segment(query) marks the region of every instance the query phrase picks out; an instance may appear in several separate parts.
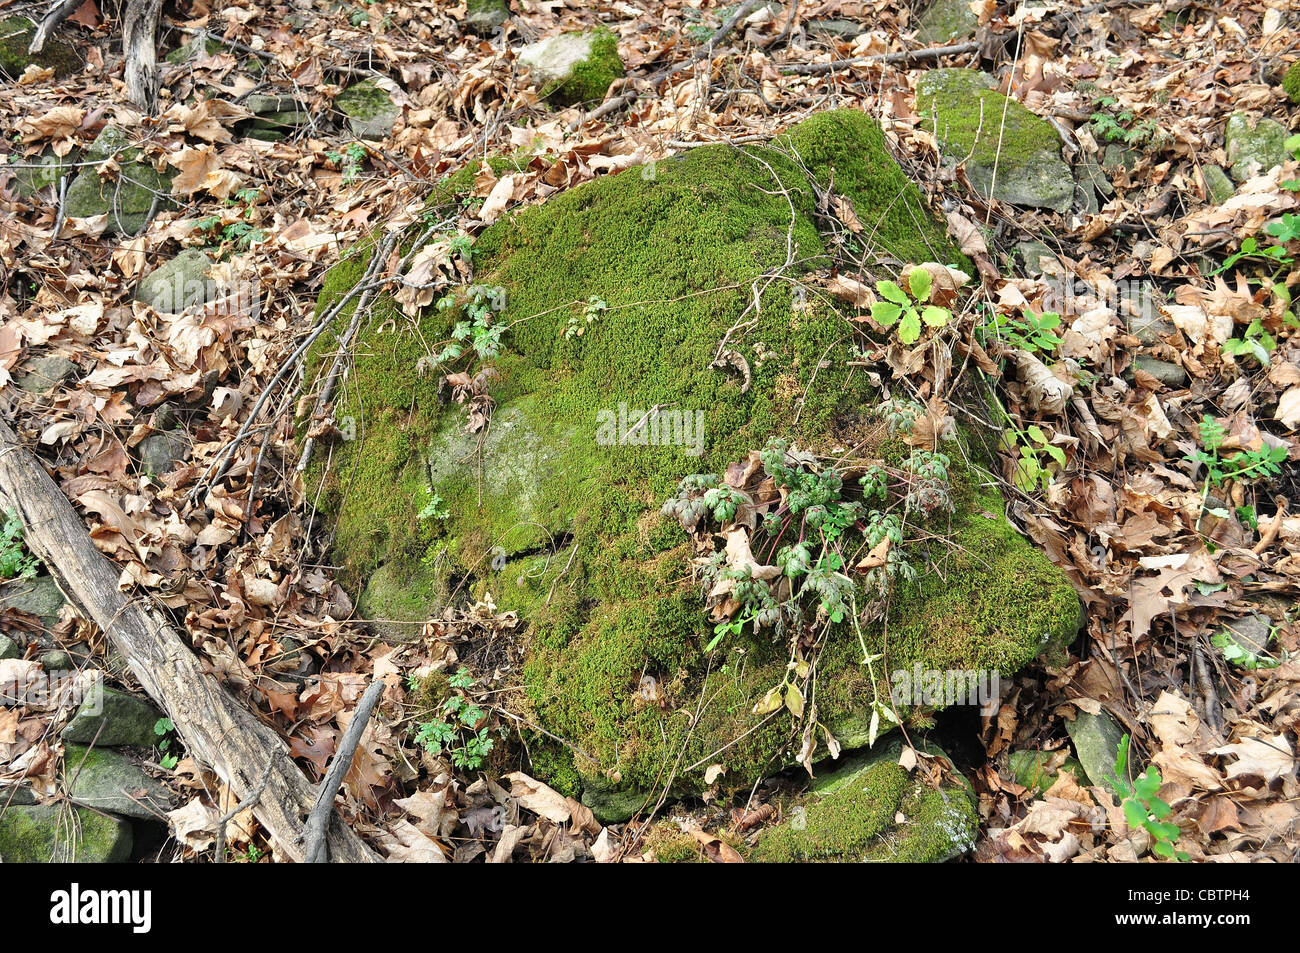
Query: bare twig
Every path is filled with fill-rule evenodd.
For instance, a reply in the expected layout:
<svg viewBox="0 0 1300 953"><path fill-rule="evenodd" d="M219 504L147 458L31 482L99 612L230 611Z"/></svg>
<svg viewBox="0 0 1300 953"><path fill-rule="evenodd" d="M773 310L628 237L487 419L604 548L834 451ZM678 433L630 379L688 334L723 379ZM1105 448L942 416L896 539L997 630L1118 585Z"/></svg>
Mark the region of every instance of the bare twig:
<svg viewBox="0 0 1300 953"><path fill-rule="evenodd" d="M29 55L35 55L41 53L47 40L55 27L70 15L81 4L82 0L56 0L41 20L36 29L27 51Z"/></svg>
<svg viewBox="0 0 1300 953"><path fill-rule="evenodd" d="M781 73L788 75L821 75L841 69L878 63L892 64L907 63L975 52L981 47L978 42L967 42L960 44L846 59L817 64L803 64L781 67Z"/></svg>

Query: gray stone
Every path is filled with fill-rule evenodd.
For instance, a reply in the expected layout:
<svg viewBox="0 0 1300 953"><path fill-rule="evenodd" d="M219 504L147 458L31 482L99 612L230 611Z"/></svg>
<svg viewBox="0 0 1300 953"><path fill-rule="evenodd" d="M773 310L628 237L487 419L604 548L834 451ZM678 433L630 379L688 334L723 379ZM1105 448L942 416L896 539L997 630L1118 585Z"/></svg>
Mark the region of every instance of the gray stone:
<svg viewBox="0 0 1300 953"><path fill-rule="evenodd" d="M141 231L153 212L174 204L169 197L173 172L159 173L149 164L139 160L142 151L130 145L129 137L118 127L107 125L88 150L86 157L91 164L84 166L68 188L64 206L66 214L73 218L91 218L106 215L105 235L133 235ZM101 179L99 163L114 156L118 159L119 171L115 177Z"/></svg>
<svg viewBox="0 0 1300 953"><path fill-rule="evenodd" d="M556 35L524 47L518 54L518 62L528 68L542 98L558 105L570 105L580 102L597 102L604 98L611 84L624 74L624 67L617 51L617 39L611 31L603 28L589 32L572 32Z"/></svg>
<svg viewBox="0 0 1300 953"><path fill-rule="evenodd" d="M1052 125L994 89L994 80L986 74L966 69L944 69L927 71L917 83L917 103L928 127L935 128L944 156L951 162L964 162L968 180L979 194L1012 204L1066 211L1075 199L1075 182L1069 167L1060 157L1060 138Z"/></svg>
<svg viewBox="0 0 1300 953"><path fill-rule="evenodd" d="M54 649L42 653L39 657L39 661L43 670L48 673L57 672L68 672L73 671L75 667L73 658L68 652L58 649Z"/></svg>
<svg viewBox="0 0 1300 953"><path fill-rule="evenodd" d="M274 131L284 133L305 127L311 122L311 115L304 110L292 110L269 112L258 116L252 123L252 130Z"/></svg>
<svg viewBox="0 0 1300 953"><path fill-rule="evenodd" d="M1227 174L1222 168L1212 165L1202 166L1202 175L1212 200L1217 204L1222 204L1235 194L1235 186Z"/></svg>
<svg viewBox="0 0 1300 953"><path fill-rule="evenodd" d="M23 652L22 648L10 637L0 633L0 661L10 659L19 658Z"/></svg>
<svg viewBox="0 0 1300 953"><path fill-rule="evenodd" d="M1286 127L1271 119L1261 119L1253 125L1246 113L1234 113L1228 120L1225 131L1225 144L1233 179L1240 183L1287 161L1290 157L1284 145L1288 135Z"/></svg>
<svg viewBox="0 0 1300 953"><path fill-rule="evenodd" d="M1079 760L1090 783L1099 786L1105 786L1108 778L1114 775L1119 743L1124 733L1116 721L1103 710L1099 715L1093 715L1080 711L1073 721L1067 721L1065 726L1073 744Z"/></svg>
<svg viewBox="0 0 1300 953"><path fill-rule="evenodd" d="M0 811L6 806L36 805L39 800L30 785L24 784L8 784L0 786Z"/></svg>
<svg viewBox="0 0 1300 953"><path fill-rule="evenodd" d="M60 736L66 741L81 744L93 744L97 747L112 747L126 745L153 746L158 739L154 728L161 715L152 705L142 699L106 686L98 682L62 731Z"/></svg>
<svg viewBox="0 0 1300 953"><path fill-rule="evenodd" d="M143 440L137 447L141 470L144 474L152 476L162 476L169 473L188 456L191 444L187 435L179 431L170 431L165 433L151 435Z"/></svg>
<svg viewBox="0 0 1300 953"><path fill-rule="evenodd" d="M1179 389L1185 386L1188 380L1187 371L1180 365L1145 355L1138 355L1132 366L1134 370L1140 370L1155 378L1164 386L1171 389Z"/></svg>
<svg viewBox="0 0 1300 953"><path fill-rule="evenodd" d="M480 36L493 36L503 23L508 20L511 14L508 0L467 0L467 12L464 22L466 27L472 32Z"/></svg>
<svg viewBox="0 0 1300 953"><path fill-rule="evenodd" d="M865 25L856 21L844 19L815 19L807 22L805 28L810 35L849 40L858 36L868 30Z"/></svg>
<svg viewBox="0 0 1300 953"><path fill-rule="evenodd" d="M1059 275L1062 270L1061 265L1054 252L1043 242L1035 240L1026 240L1017 244L1016 251L1024 263L1026 274L1036 276L1044 274Z"/></svg>
<svg viewBox="0 0 1300 953"><path fill-rule="evenodd" d="M19 197L30 198L43 189L56 186L60 179L74 169L74 153L70 152L64 156L57 155L51 147L47 147L37 156L15 156L17 168L13 168L14 173L13 190Z"/></svg>
<svg viewBox="0 0 1300 953"><path fill-rule="evenodd" d="M247 109L257 115L265 115L275 113L302 111L304 107L295 96L289 95L255 93L248 96L242 101L242 105Z"/></svg>
<svg viewBox="0 0 1300 953"><path fill-rule="evenodd" d="M1135 313L1125 313L1124 317L1128 332L1137 337L1143 344L1150 345L1158 343L1163 339L1177 331L1176 326L1163 318L1155 308L1145 308Z"/></svg>
<svg viewBox="0 0 1300 953"><path fill-rule="evenodd" d="M385 139L392 133L395 123L401 112L388 93L373 80L366 80L346 88L335 100L335 105L347 118L347 123L353 134L360 139L375 141Z"/></svg>
<svg viewBox="0 0 1300 953"><path fill-rule="evenodd" d="M20 372L14 378L14 382L21 390L41 395L48 394L75 375L78 369L76 364L64 357L57 355L46 355L25 362Z"/></svg>
<svg viewBox="0 0 1300 953"><path fill-rule="evenodd" d="M7 863L111 863L124 861L129 857L133 841L131 825L128 821L98 813L89 809L60 803L29 806L12 806L0 813L0 861Z"/></svg>
<svg viewBox="0 0 1300 953"><path fill-rule="evenodd" d="M924 44L930 46L946 44L956 39L973 35L978 25L978 17L971 9L968 0L933 0L921 16L918 25L918 39Z"/></svg>
<svg viewBox="0 0 1300 953"><path fill-rule="evenodd" d="M1115 189L1110 177L1094 156L1083 156L1076 160L1076 175L1082 186L1090 186L1104 197L1109 198L1114 195Z"/></svg>
<svg viewBox="0 0 1300 953"><path fill-rule="evenodd" d="M171 808L169 791L122 754L97 747L91 748L68 744L65 748L64 771L72 800L82 806L141 820L160 820L162 815Z"/></svg>
<svg viewBox="0 0 1300 953"><path fill-rule="evenodd" d="M1052 752L1025 750L1019 750L1008 753L1008 767L1014 780L1022 786L1040 794L1045 793L1058 779L1060 770L1070 771L1077 781L1083 782L1084 778L1082 767L1076 759L1067 757L1059 770L1049 771L1048 765L1054 757Z"/></svg>
<svg viewBox="0 0 1300 953"><path fill-rule="evenodd" d="M0 585L0 610L14 608L38 616L45 628L53 628L58 622L60 612L66 601L54 580L48 574L39 574L32 579L15 579Z"/></svg>
<svg viewBox="0 0 1300 953"><path fill-rule="evenodd" d="M1121 170L1132 171L1140 160L1140 155L1136 150L1114 143L1106 145L1101 164L1102 169L1113 174Z"/></svg>
<svg viewBox="0 0 1300 953"><path fill-rule="evenodd" d="M1231 647L1223 643L1230 641L1250 658L1238 661L1248 667L1255 667L1261 661L1271 665L1272 653L1269 646L1273 633L1273 623L1268 617L1258 613L1253 613L1227 622L1224 629L1214 638L1214 643L1221 648Z"/></svg>
<svg viewBox="0 0 1300 953"><path fill-rule="evenodd" d="M136 299L163 313L177 313L211 299L215 291L215 283L207 276L212 262L204 252L198 249L186 249L153 271L141 281L135 292Z"/></svg>

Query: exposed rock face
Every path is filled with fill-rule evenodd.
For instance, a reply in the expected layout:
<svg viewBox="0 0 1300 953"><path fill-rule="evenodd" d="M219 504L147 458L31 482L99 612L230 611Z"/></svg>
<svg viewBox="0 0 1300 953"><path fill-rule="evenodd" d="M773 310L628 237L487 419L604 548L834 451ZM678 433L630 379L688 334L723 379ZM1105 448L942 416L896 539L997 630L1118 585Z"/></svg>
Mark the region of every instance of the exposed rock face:
<svg viewBox="0 0 1300 953"><path fill-rule="evenodd" d="M1287 128L1274 120L1263 118L1253 125L1249 116L1244 113L1234 113L1228 120L1225 131L1225 146L1231 166L1232 177L1239 183L1285 162L1290 158L1284 144L1288 137Z"/></svg>
<svg viewBox="0 0 1300 953"><path fill-rule="evenodd" d="M616 36L608 29L599 29L588 33L574 32L557 35L530 45L519 51L518 60L532 71L542 98L556 105L572 105L576 103L599 103L605 96L613 82L624 75L624 66L618 53Z"/></svg>
<svg viewBox="0 0 1300 953"><path fill-rule="evenodd" d="M0 609L15 608L39 616L45 628L52 628L57 624L60 612L65 603L64 596L52 578L45 574L40 574L30 579L13 579L0 586Z"/></svg>
<svg viewBox="0 0 1300 953"><path fill-rule="evenodd" d="M1072 203L1076 186L1070 168L1061 158L1059 137L1054 128L1022 105L995 91L992 77L969 69L943 69L926 72L917 84L917 110L927 116L945 155L952 161L964 161L968 180L983 197L992 197L1012 204L1066 211Z"/></svg>
<svg viewBox="0 0 1300 953"><path fill-rule="evenodd" d="M876 252L900 260L966 263L890 156L879 127L861 112L818 114L766 148L709 146L657 165L653 177L636 168L583 185L495 224L476 243L476 282L503 288L504 309L492 319L508 326L491 391L496 403L488 433L467 435L463 406L438 400L436 377L417 371L428 342L446 341L461 312L430 309L416 332L382 299L355 348L355 369L337 412L367 421L362 438L337 445L328 473L318 464L308 480L336 525L337 558L373 615L415 622L437 615L448 598L491 599L520 616L526 659L520 678L534 721L584 754L541 738L531 747L536 773L611 821L631 816L681 756L676 788L700 790L712 753L725 748L725 786L741 788L789 762L799 745L797 726L785 712L765 721L752 709L787 673L789 639L743 630L709 655L713 624L691 575L692 541L659 507L690 473L720 473L777 435L831 458L856 442L880 398L865 374L856 371L843 317L827 301L785 281L765 284L758 312L748 312L755 281L793 257L790 277L827 260L810 177L851 200ZM868 742L872 699L889 690L862 665L863 651L889 651L889 667L1014 671L1041 651L1073 639L1080 607L1065 578L1004 520L1004 502L985 475L953 447L953 513L943 517L926 560L939 564L896 592L889 621L864 624L861 642L847 622L833 628L817 660L817 719L847 748ZM656 407L677 409L681 428L662 427L659 439L602 440L602 428L612 414L634 422ZM358 280L370 250L364 246L328 274L319 306L324 308ZM754 323L729 342L749 377L716 369L718 343L743 316ZM441 187L433 206L455 203L473 184L473 168ZM606 306L579 337L565 331L593 296ZM897 465L911 450L892 437L873 452ZM443 516L420 518L435 493Z"/></svg>

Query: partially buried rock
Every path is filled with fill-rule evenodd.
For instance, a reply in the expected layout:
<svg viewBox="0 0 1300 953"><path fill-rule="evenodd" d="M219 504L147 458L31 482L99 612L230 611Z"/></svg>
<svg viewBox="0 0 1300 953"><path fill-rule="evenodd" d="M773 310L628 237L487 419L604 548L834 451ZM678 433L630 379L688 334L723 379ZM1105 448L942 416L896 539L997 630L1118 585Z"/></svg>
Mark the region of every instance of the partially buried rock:
<svg viewBox="0 0 1300 953"><path fill-rule="evenodd" d="M384 90L375 80L369 79L348 87L335 99L335 105L346 117L349 128L359 139L375 141L385 139L390 135L401 112L388 91Z"/></svg>
<svg viewBox="0 0 1300 953"><path fill-rule="evenodd" d="M52 628L58 623L60 612L66 601L62 592L51 576L43 573L29 579L14 579L0 583L0 610L14 608L38 616L45 628Z"/></svg>
<svg viewBox="0 0 1300 953"><path fill-rule="evenodd" d="M141 471L148 476L164 476L172 471L190 452L190 442L188 436L182 431L170 431L152 435L142 440L137 449Z"/></svg>
<svg viewBox="0 0 1300 953"><path fill-rule="evenodd" d="M943 152L950 161L964 161L968 180L979 194L1013 204L1064 211L1071 206L1076 188L1069 166L1061 159L1059 135L1051 125L1017 102L995 91L992 77L970 69L943 69L926 72L917 84L917 109L924 115L926 127L934 129Z"/></svg>
<svg viewBox="0 0 1300 953"><path fill-rule="evenodd" d="M1208 165L1201 168L1202 175L1211 198L1216 204L1222 204L1235 194L1235 186L1227 174L1220 166Z"/></svg>
<svg viewBox="0 0 1300 953"><path fill-rule="evenodd" d="M581 103L598 103L603 100L612 83L624 75L624 65L617 50L617 38L612 31L603 28L590 32L570 32L548 38L523 48L518 55L519 62L528 67L538 88L540 97L549 103L566 106Z"/></svg>
<svg viewBox="0 0 1300 953"><path fill-rule="evenodd" d="M15 16L0 20L0 72L13 79L19 78L28 67L33 65L45 69L53 69L56 76L61 78L81 70L84 61L73 45L56 36L51 36L46 39L43 50L37 54L28 54L28 49L35 32L35 25L25 17Z"/></svg>
<svg viewBox="0 0 1300 953"><path fill-rule="evenodd" d="M49 394L76 374L77 365L68 359L58 355L46 355L25 362L14 376L14 382L21 390L42 395Z"/></svg>
<svg viewBox="0 0 1300 953"><path fill-rule="evenodd" d="M1124 733L1121 726L1103 709L1096 715L1080 711L1073 720L1066 721L1065 725L1083 769L1090 783L1102 787L1114 775L1119 745Z"/></svg>
<svg viewBox="0 0 1300 953"><path fill-rule="evenodd" d="M1238 112L1229 117L1225 130L1225 144L1233 178L1239 183L1267 171L1287 161L1290 157L1284 144L1288 137L1287 128L1274 120L1263 118L1254 123L1247 114Z"/></svg>
<svg viewBox="0 0 1300 953"><path fill-rule="evenodd" d="M511 15L510 8L508 0L467 0L465 24L470 31L481 36L492 36Z"/></svg>
<svg viewBox="0 0 1300 953"><path fill-rule="evenodd" d="M108 747L127 745L147 746L156 743L157 737L154 729L159 717L157 710L149 703L137 697L105 686L100 681L88 694L60 735L66 741Z"/></svg>
<svg viewBox="0 0 1300 953"><path fill-rule="evenodd" d="M131 145L130 138L121 128L109 125L105 127L87 151L82 171L69 186L65 200L65 213L72 218L94 218L106 215L105 234L134 235L140 231L154 212L170 205L171 172L161 173L140 159L143 151ZM102 163L114 157L119 167L115 174L101 177L100 170Z"/></svg>
<svg viewBox="0 0 1300 953"><path fill-rule="evenodd" d="M918 39L926 45L937 45L947 43L960 38L972 35L978 26L978 18L972 10L968 0L934 0L926 8L918 23Z"/></svg>
<svg viewBox="0 0 1300 953"><path fill-rule="evenodd" d="M129 857L133 841L131 825L128 821L86 808L70 806L64 802L29 806L11 806L0 812L0 861L7 863L111 863L124 861Z"/></svg>
<svg viewBox="0 0 1300 953"><path fill-rule="evenodd" d="M178 313L189 307L206 302L215 290L215 284L207 274L212 264L210 257L198 249L186 249L153 271L141 281L136 291L136 298L161 313Z"/></svg>
<svg viewBox="0 0 1300 953"><path fill-rule="evenodd" d="M69 784L69 793L74 802L86 807L140 820L159 820L170 807L170 797L166 787L150 777L122 754L98 747L90 748L69 744L65 746L64 772Z"/></svg>

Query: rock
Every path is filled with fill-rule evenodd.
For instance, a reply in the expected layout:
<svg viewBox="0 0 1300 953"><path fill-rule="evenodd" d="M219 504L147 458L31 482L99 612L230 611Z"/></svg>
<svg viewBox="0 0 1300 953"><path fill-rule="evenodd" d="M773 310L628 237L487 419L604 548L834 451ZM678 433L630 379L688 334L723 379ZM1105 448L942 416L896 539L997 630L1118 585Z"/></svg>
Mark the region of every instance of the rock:
<svg viewBox="0 0 1300 953"><path fill-rule="evenodd" d="M1017 243L1016 248L1017 253L1024 263L1026 273L1030 276L1036 276L1046 274L1057 276L1062 275L1062 267L1054 252L1043 242L1035 240L1028 240Z"/></svg>
<svg viewBox="0 0 1300 953"><path fill-rule="evenodd" d="M1284 75L1282 82L1283 89L1292 103L1300 103L1300 60L1293 62Z"/></svg>
<svg viewBox="0 0 1300 953"><path fill-rule="evenodd" d="M38 616L45 628L52 629L58 622L60 612L66 601L58 586L48 574L39 574L33 578L11 580L0 586L0 610L15 608Z"/></svg>
<svg viewBox="0 0 1300 953"><path fill-rule="evenodd" d="M622 787L616 784L603 783L602 779L589 779L584 786L581 800L583 805L589 808L601 822L607 824L624 823L643 810L650 802L653 796L648 790Z"/></svg>
<svg viewBox="0 0 1300 953"><path fill-rule="evenodd" d="M604 99L612 83L624 75L624 66L618 53L616 35L608 29L601 28L591 32L573 32L556 35L524 47L518 54L518 61L529 68L541 98L554 105L566 106L581 103L597 104Z"/></svg>
<svg viewBox="0 0 1300 953"><path fill-rule="evenodd" d="M388 93L372 79L352 85L344 90L335 100L336 107L346 115L349 128L359 139L376 141L385 139L392 133L395 123L401 112Z"/></svg>
<svg viewBox="0 0 1300 953"><path fill-rule="evenodd" d="M247 96L243 101L242 105L256 115L260 116L279 113L300 112L305 112L305 107L295 96L284 94L276 94L254 93Z"/></svg>
<svg viewBox="0 0 1300 953"><path fill-rule="evenodd" d="M180 431L170 431L164 433L151 435L143 440L137 447L141 473L151 476L163 476L169 473L188 456L190 449L190 442L187 435Z"/></svg>
<svg viewBox="0 0 1300 953"><path fill-rule="evenodd" d="M972 10L968 0L933 0L921 16L918 25L918 38L924 45L931 46L943 45L957 39L973 35L978 26L978 18Z"/></svg>
<svg viewBox="0 0 1300 953"><path fill-rule="evenodd" d="M206 37L194 36L184 44L167 54L165 58L166 62L177 66L198 58L202 55L212 56L222 52L232 51L231 47L210 36Z"/></svg>
<svg viewBox="0 0 1300 953"><path fill-rule="evenodd" d="M1116 721L1103 709L1100 714L1094 715L1080 711L1073 721L1066 721L1065 726L1087 778L1091 784L1106 787L1108 778L1114 775L1119 743L1124 733Z"/></svg>
<svg viewBox="0 0 1300 953"><path fill-rule="evenodd" d="M280 132L282 139L284 134L307 126L311 118L309 113L304 110L286 110L269 112L256 117L253 121L250 133L260 130L265 131ZM355 120L349 116L348 122L354 133L361 138L385 138L391 130L391 122L386 131L374 136L364 135L358 129L367 131L366 120Z"/></svg>
<svg viewBox="0 0 1300 953"><path fill-rule="evenodd" d="M1137 150L1114 143L1106 145L1100 167L1105 171L1113 174L1121 170L1132 171L1137 165L1141 157Z"/></svg>
<svg viewBox="0 0 1300 953"><path fill-rule="evenodd" d="M41 190L55 186L64 175L72 173L75 169L75 154L71 152L67 155L61 157L50 147L46 147L39 155L22 157L20 167L14 170L13 192L21 198L30 198Z"/></svg>
<svg viewBox="0 0 1300 953"><path fill-rule="evenodd" d="M1069 167L1060 157L1060 139L1052 126L1021 105L993 90L993 78L970 69L942 69L925 72L917 84L917 109L937 125L937 133L944 155L951 161L965 161L967 177L979 194L1013 204L1067 211L1074 199L1075 184ZM999 143L999 121L1005 113L1005 122Z"/></svg>
<svg viewBox="0 0 1300 953"><path fill-rule="evenodd" d="M245 134L246 138L271 143L283 141L286 138L285 133L271 129L257 128L250 128Z"/></svg>
<svg viewBox="0 0 1300 953"><path fill-rule="evenodd" d="M15 16L0 20L0 71L13 79L19 78L29 65L53 69L57 78L61 78L81 70L84 64L75 46L55 35L48 36L42 52L33 56L27 51L35 32L35 24L25 17Z"/></svg>
<svg viewBox="0 0 1300 953"><path fill-rule="evenodd" d="M22 657L23 650L13 639L6 635L0 634L0 661Z"/></svg>
<svg viewBox="0 0 1300 953"><path fill-rule="evenodd" d="M60 736L66 741L81 744L93 744L97 747L113 747L126 745L151 746L157 744L158 738L154 728L161 715L151 704L142 699L106 686L98 682L62 731Z"/></svg>
<svg viewBox="0 0 1300 953"><path fill-rule="evenodd" d="M159 173L149 164L138 160L141 153L139 149L131 146L127 134L117 126L105 127L87 151L85 166L69 186L65 199L65 212L71 218L90 218L107 215L105 234L135 235L143 228L156 204L159 209L170 206L171 172ZM120 168L117 178L102 180L99 174L99 163L115 155Z"/></svg>
<svg viewBox="0 0 1300 953"><path fill-rule="evenodd" d="M92 748L66 744L64 759L64 771L72 800L82 806L140 820L160 820L163 813L170 810L170 795L166 788L121 754L97 746Z"/></svg>
<svg viewBox="0 0 1300 953"><path fill-rule="evenodd" d="M41 395L49 394L59 386L72 378L78 370L77 365L61 355L46 355L25 362L21 370L14 378L14 382L21 390Z"/></svg>
<svg viewBox="0 0 1300 953"><path fill-rule="evenodd" d="M867 27L863 24L856 21L844 19L816 19L806 22L805 27L809 35L827 37L835 39L851 40L867 31Z"/></svg>
<svg viewBox="0 0 1300 953"><path fill-rule="evenodd" d="M69 672L75 669L74 660L68 652L57 649L43 652L39 657L39 661L43 670L48 673L59 672Z"/></svg>
<svg viewBox="0 0 1300 953"><path fill-rule="evenodd" d="M38 803L38 799L30 785L26 784L7 784L0 786L0 806L6 805L11 806L34 805Z"/></svg>
<svg viewBox="0 0 1300 953"><path fill-rule="evenodd" d="M136 299L163 313L173 314L210 300L215 292L215 284L207 274L212 264L211 260L201 249L185 249L169 261L154 270L141 281L135 292Z"/></svg>
<svg viewBox="0 0 1300 953"><path fill-rule="evenodd" d="M1131 366L1130 377L1135 370L1142 371L1157 379L1163 386L1172 389L1181 389L1187 384L1188 378L1187 371L1179 364L1161 360L1143 354L1137 356L1134 362Z"/></svg>
<svg viewBox="0 0 1300 953"><path fill-rule="evenodd" d="M878 752L849 758L848 763L813 783L812 792L782 810L783 822L763 832L747 859L756 862L807 862L811 861L937 863L961 855L974 847L977 822L974 797L967 784L955 784L934 791L917 775L911 775L898 764L902 746L896 741Z"/></svg>
<svg viewBox="0 0 1300 953"><path fill-rule="evenodd" d="M82 807L70 807L66 804L52 803L32 806L12 806L0 813L0 861L7 863L113 863L128 860L132 846L132 830L129 822Z"/></svg>
<svg viewBox="0 0 1300 953"><path fill-rule="evenodd" d="M1145 345L1151 345L1161 342L1164 338L1177 332L1177 327L1171 322L1163 318L1155 307L1139 307L1135 313L1123 312L1128 332L1134 335Z"/></svg>
<svg viewBox="0 0 1300 953"><path fill-rule="evenodd" d="M1228 650L1235 648L1237 652L1227 651L1228 660L1247 668L1264 667L1276 664L1269 646L1273 638L1273 622L1267 617L1257 612L1227 622L1224 629L1217 634L1212 641L1215 646Z"/></svg>
<svg viewBox="0 0 1300 953"><path fill-rule="evenodd" d="M1107 198L1113 197L1115 189L1110 177L1105 171L1094 156L1081 156L1076 161L1076 174L1081 186L1091 186L1094 191Z"/></svg>
<svg viewBox="0 0 1300 953"><path fill-rule="evenodd" d="M511 15L509 0L467 0L467 10L464 24L472 32L480 36L492 36Z"/></svg>
<svg viewBox="0 0 1300 953"><path fill-rule="evenodd" d="M1049 770L1049 765L1059 756L1052 752L1020 750L1010 752L1008 759L1008 766L1015 782L1041 795L1047 791L1058 779L1060 770L1069 770L1080 784L1086 779L1081 765L1075 758L1067 757L1057 770Z"/></svg>
<svg viewBox="0 0 1300 953"><path fill-rule="evenodd" d="M410 332L387 334L368 326L356 343L357 364L336 413L367 422L357 440L338 443L333 461L304 475L330 524L343 585L362 594L361 616L422 621L440 614L452 592L517 614L527 649L522 665L536 724L590 755L588 762L559 745L535 756L541 781L560 778L611 817L661 785L663 761L692 765L726 745L724 788L744 789L789 761L789 716L759 726L752 708L785 677L789 648L766 632L729 635L711 658L715 677L722 652L733 678L708 677L713 626L691 576L691 540L659 510L686 475L719 472L780 435L817 448L843 446L845 426L881 432L871 411L882 400L867 375L854 369L840 314L827 305L805 310L786 281L765 291L756 322L733 345L751 377L710 369L720 340L750 305L749 282L786 261L786 235L792 235L801 264L825 254L810 177L823 189L831 176L883 250L903 261L940 260L971 268L888 152L880 127L863 112L820 111L780 139L805 168L775 148L705 146L657 163L652 177L635 168L597 179L497 221L477 241L476 280L505 289L490 320L512 327L502 340L492 425L482 434L466 435L465 405L438 399L436 377L413 372L430 334L444 341L464 311L430 309ZM917 580L896 591L890 615L889 659L899 669L1013 671L1077 633L1079 601L1065 577L1006 521L997 485L953 446L955 512L942 518L944 572L929 572L919 551ZM839 739L866 735L873 691L856 634L841 624L818 660L817 717ZM654 444L609 440L620 412L629 427L657 404L690 412L656 422ZM365 268L365 254L346 257L324 277L320 308L344 295ZM645 675L670 709L687 706L708 681L711 701L694 725L647 701L638 686ZM438 186L428 208L455 208L474 186L472 166ZM578 338L564 332L592 295L609 304ZM702 790L706 762L677 776L681 792ZM884 647L884 625L873 622L861 634L871 652ZM419 518L434 491L446 516ZM326 333L308 360L327 360ZM878 669L875 691L888 696L887 674ZM907 450L880 450L900 466Z"/></svg>
<svg viewBox="0 0 1300 953"><path fill-rule="evenodd" d="M1262 118L1253 126L1247 114L1238 112L1229 117L1225 131L1225 144L1233 179L1240 183L1287 161L1290 157L1284 145L1288 135L1287 128L1272 119Z"/></svg>
<svg viewBox="0 0 1300 953"><path fill-rule="evenodd" d="M1222 204L1235 194L1235 186L1227 174L1222 168L1212 165L1208 165L1201 168L1202 175L1211 198L1216 204Z"/></svg>

